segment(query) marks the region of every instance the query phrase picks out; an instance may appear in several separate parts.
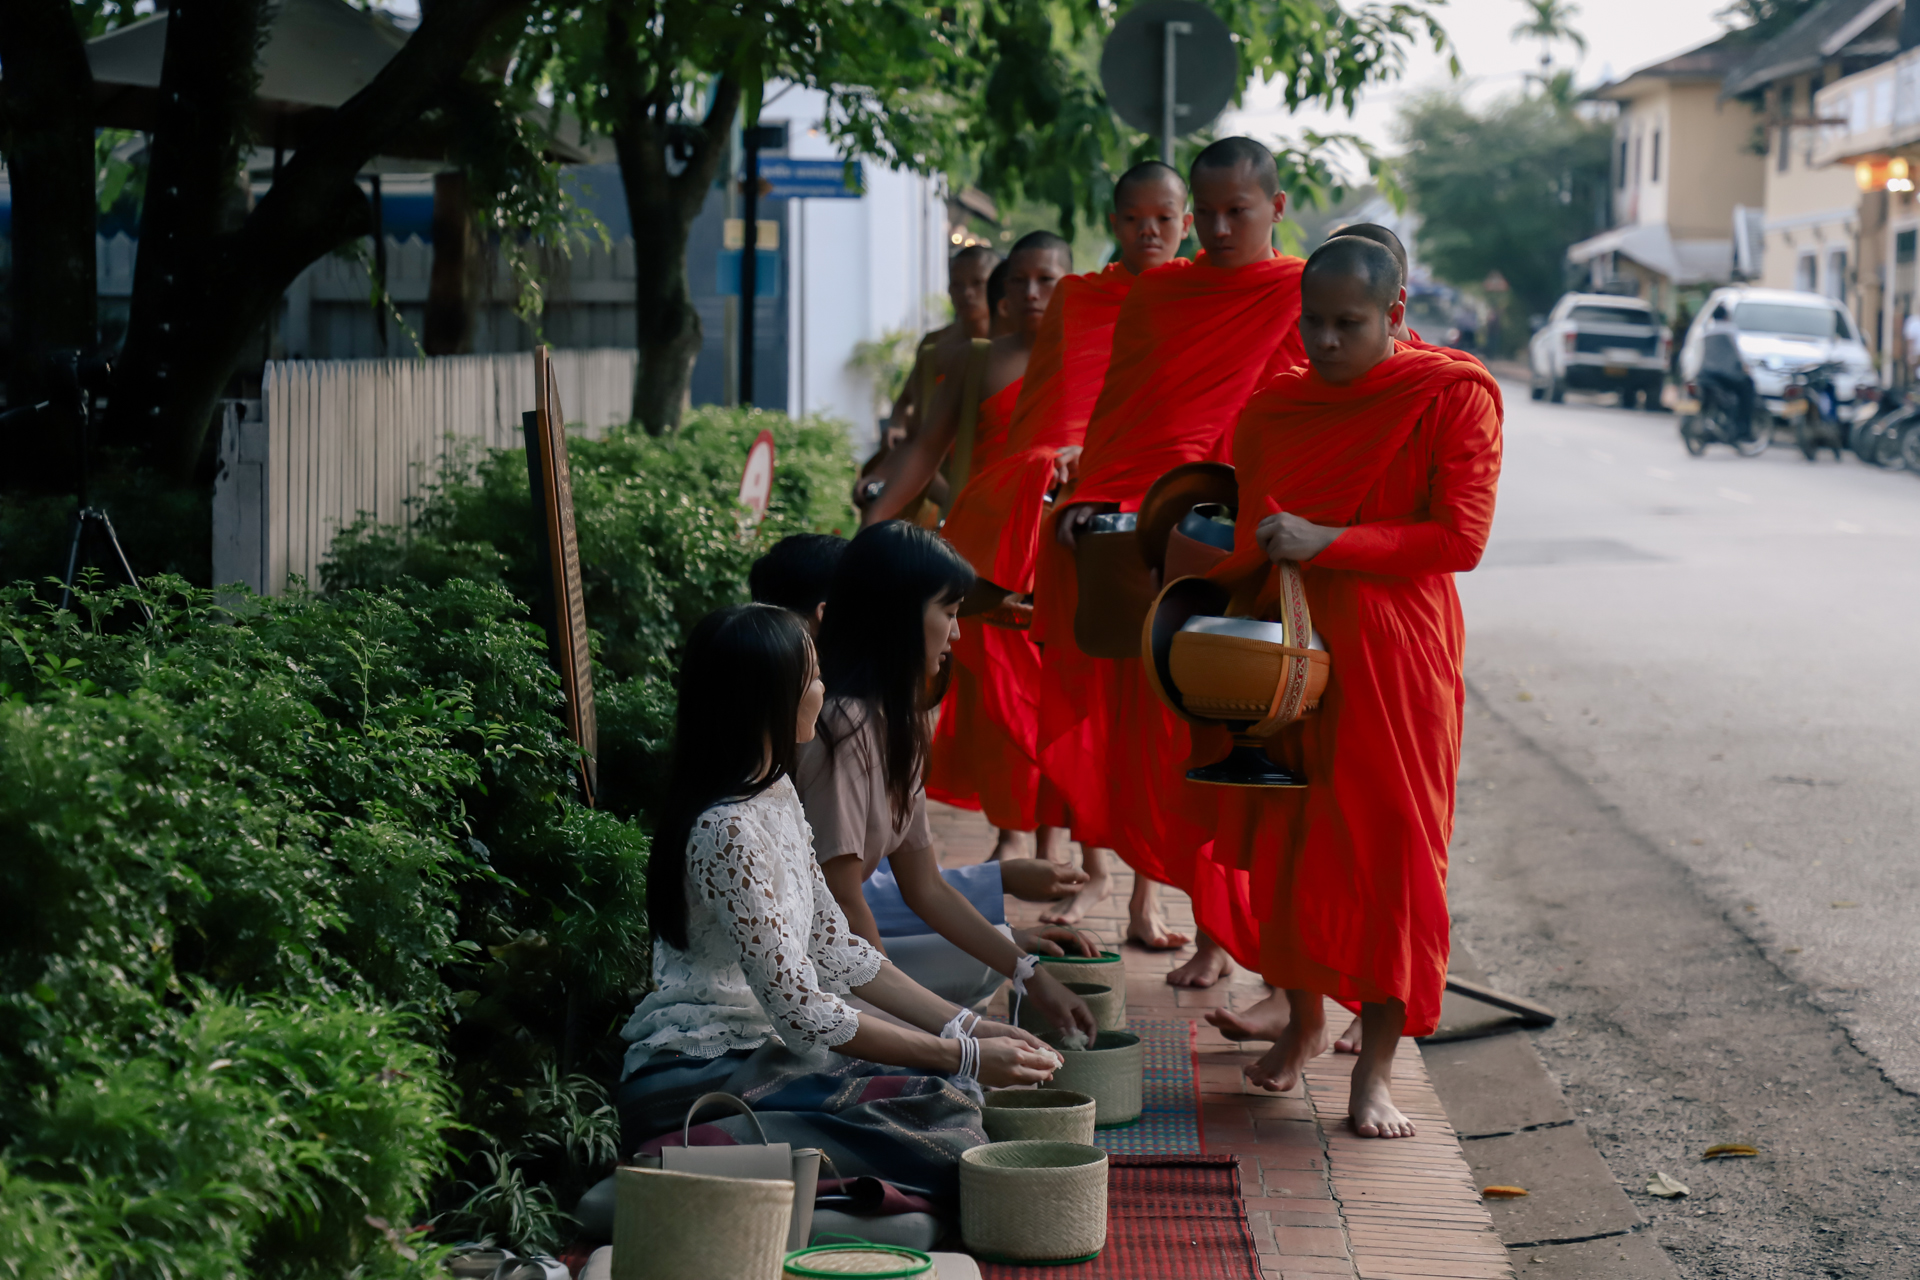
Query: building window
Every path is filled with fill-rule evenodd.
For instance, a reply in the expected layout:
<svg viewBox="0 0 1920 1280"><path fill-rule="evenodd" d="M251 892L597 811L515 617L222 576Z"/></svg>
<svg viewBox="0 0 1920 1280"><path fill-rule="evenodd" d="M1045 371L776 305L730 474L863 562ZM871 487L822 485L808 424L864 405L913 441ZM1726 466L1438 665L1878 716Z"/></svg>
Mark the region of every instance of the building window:
<svg viewBox="0 0 1920 1280"><path fill-rule="evenodd" d="M1633 160L1633 173L1635 185L1639 184L1642 180L1643 170L1642 165L1644 137L1637 135L1634 139Z"/></svg>
<svg viewBox="0 0 1920 1280"><path fill-rule="evenodd" d="M1790 168L1791 127L1788 121L1792 120L1794 96L1793 85L1789 83L1781 87L1779 101L1779 148L1777 158L1777 171L1784 173Z"/></svg>
<svg viewBox="0 0 1920 1280"><path fill-rule="evenodd" d="M1826 294L1838 303L1845 304L1848 300L1847 253L1844 248L1835 248L1828 251L1826 270Z"/></svg>
<svg viewBox="0 0 1920 1280"><path fill-rule="evenodd" d="M1876 127L1892 124L1894 89L1894 78L1890 75L1883 78L1875 84L1873 92L1874 100L1874 117L1873 122Z"/></svg>
<svg viewBox="0 0 1920 1280"><path fill-rule="evenodd" d="M1817 292L1817 257L1811 252L1803 252L1798 257L1796 265L1794 288L1803 292Z"/></svg>
<svg viewBox="0 0 1920 1280"><path fill-rule="evenodd" d="M1650 150L1650 182L1658 183L1660 179L1661 145L1661 131L1656 129L1651 133Z"/></svg>
<svg viewBox="0 0 1920 1280"><path fill-rule="evenodd" d="M1624 189L1628 186L1629 166L1629 145L1626 139L1622 138L1619 143L1616 182L1617 188Z"/></svg>

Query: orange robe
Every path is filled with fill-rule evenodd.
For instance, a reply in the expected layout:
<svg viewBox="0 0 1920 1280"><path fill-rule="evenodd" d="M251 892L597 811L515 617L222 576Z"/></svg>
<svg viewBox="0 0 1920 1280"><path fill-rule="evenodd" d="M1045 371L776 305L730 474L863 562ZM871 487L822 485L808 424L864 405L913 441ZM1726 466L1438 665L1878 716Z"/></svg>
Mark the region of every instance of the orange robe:
<svg viewBox="0 0 1920 1280"><path fill-rule="evenodd" d="M989 625L971 618L960 621L960 636L952 648L952 676L935 731L926 787L929 797L964 808L982 810L996 827L1026 831L1037 826L1040 784L1037 754L1040 672L1039 652L1027 632ZM979 404L970 470L976 475L1005 458L1008 448L1013 414L1024 380L1017 379Z"/></svg>
<svg viewBox="0 0 1920 1280"><path fill-rule="evenodd" d="M1214 857L1254 871L1254 899L1261 916L1261 974L1276 987L1316 991L1349 1001L1406 1001L1406 1035L1428 1035L1437 1024L1450 946L1445 881L1461 741L1464 626L1452 575L1476 566L1491 527L1501 454L1501 402L1495 381L1477 361L1401 343L1393 356L1348 387L1332 386L1307 367L1281 374L1252 398L1235 434L1234 457L1241 492L1235 552L1211 577L1271 597L1276 579L1253 534L1261 519L1281 509L1345 531L1302 572L1312 619L1333 660L1320 710L1280 733L1267 751L1305 771L1309 786L1280 793L1222 787ZM1195 754L1210 759L1225 753L1225 731L1203 731Z"/></svg>
<svg viewBox="0 0 1920 1280"><path fill-rule="evenodd" d="M1058 545L1049 526L1043 539L1035 610L1044 653L1040 759L1045 776L1063 792L1076 839L1114 848L1136 871L1185 891L1193 898L1197 923L1244 965L1257 962L1257 936L1245 872L1204 855L1217 819L1213 789L1185 781L1190 742L1187 725L1156 699L1138 659L1090 659L1073 643L1074 568L1071 553ZM1298 334L1300 259L1281 256L1226 272L1207 267L1204 254L1194 264L1169 264L1140 275L1120 310L1106 379L1089 424L1078 483L1056 506L1091 501L1136 511L1149 486L1169 469L1190 461L1226 459L1231 429L1248 397L1270 375L1304 360Z"/></svg>

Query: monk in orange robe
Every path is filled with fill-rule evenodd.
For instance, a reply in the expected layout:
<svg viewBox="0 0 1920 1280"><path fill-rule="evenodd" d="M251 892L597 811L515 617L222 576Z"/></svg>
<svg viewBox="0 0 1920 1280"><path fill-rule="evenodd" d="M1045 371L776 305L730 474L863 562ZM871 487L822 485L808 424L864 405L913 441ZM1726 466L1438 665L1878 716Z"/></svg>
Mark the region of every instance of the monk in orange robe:
<svg viewBox="0 0 1920 1280"><path fill-rule="evenodd" d="M1208 987L1231 971L1233 960L1257 962L1258 939L1245 872L1202 854L1214 834L1213 789L1185 780L1189 727L1156 699L1140 660L1089 658L1074 642L1071 627L1074 573L1071 553L1077 535L1099 512L1136 511L1152 483L1171 468L1193 461L1226 459L1231 429L1248 397L1269 375L1302 362L1297 330L1300 260L1275 253L1271 239L1287 205L1270 151L1248 138L1230 138L1212 144L1195 159L1191 174L1195 230L1204 250L1192 264L1174 262L1142 275L1121 307L1106 379L1089 424L1077 483L1061 499L1053 538L1044 546L1035 609L1061 619L1045 628L1040 755L1043 772L1064 792L1077 830L1083 822L1099 830L1136 872L1189 893L1202 936L1195 956L1167 976L1174 985ZM1082 755L1096 750L1091 770Z"/></svg>
<svg viewBox="0 0 1920 1280"><path fill-rule="evenodd" d="M1172 261L1191 226L1185 182L1176 169L1155 160L1134 166L1116 181L1110 222L1119 258L1101 271L1066 278L1058 286L1034 345L1010 430L1008 455L987 468L975 468L941 531L989 583L1017 600L1034 596L1035 569L1049 493L1075 478L1088 422L1107 373L1113 331L1122 304L1140 274ZM1044 826L1069 827L1080 842L1087 883L1041 916L1045 923L1072 924L1113 891L1105 832L1091 815L1079 820L1042 771L1039 820ZM1153 949L1173 949L1187 945L1192 938L1168 928L1158 909L1152 880L1136 877L1127 935ZM1041 607L1033 613L1031 635L1043 649L1060 610ZM1077 751L1057 750L1055 759L1092 769L1100 753L1087 741ZM1064 629L1071 631L1071 600Z"/></svg>
<svg viewBox="0 0 1920 1280"><path fill-rule="evenodd" d="M1461 742L1464 626L1452 575L1476 566L1491 526L1501 453L1501 406L1495 381L1478 363L1394 341L1391 330L1403 320L1396 263L1377 242L1341 235L1317 249L1303 273L1300 328L1310 366L1276 376L1250 402L1235 432L1234 453L1240 497L1235 553L1210 574L1267 617L1279 560L1300 564L1312 619L1333 661L1321 708L1268 743L1267 752L1304 772L1309 786L1298 790L1222 789L1214 857L1252 869L1261 916L1260 971L1288 1005L1271 1050L1245 1071L1250 1082L1279 1092L1295 1086L1306 1062L1331 1046L1322 998L1360 1001L1364 1031L1350 1095L1350 1122L1361 1136L1410 1137L1415 1127L1392 1103L1390 1068L1400 1035L1425 1035L1437 1026L1450 945L1445 880ZM1223 740L1195 743L1205 758L1225 752Z"/></svg>
<svg viewBox="0 0 1920 1280"><path fill-rule="evenodd" d="M1040 779L1036 756L1040 654L1025 630L974 622L964 625L953 647L953 676L936 731L926 785L930 797L965 808L983 809L1000 832L994 858L1011 856L1020 832L1034 831L1040 857L1052 856L1064 833L1038 822ZM971 438L961 438L962 398L969 393L963 364L947 363L926 427L874 474L881 483L863 517L864 524L893 517L899 494L917 493L943 457L951 453L949 480L962 490L972 475L1001 463L1010 450L1010 429L1032 349L1057 284L1072 270L1070 247L1052 232L1034 232L1017 241L995 276L993 307L1006 330L985 349L985 365Z"/></svg>

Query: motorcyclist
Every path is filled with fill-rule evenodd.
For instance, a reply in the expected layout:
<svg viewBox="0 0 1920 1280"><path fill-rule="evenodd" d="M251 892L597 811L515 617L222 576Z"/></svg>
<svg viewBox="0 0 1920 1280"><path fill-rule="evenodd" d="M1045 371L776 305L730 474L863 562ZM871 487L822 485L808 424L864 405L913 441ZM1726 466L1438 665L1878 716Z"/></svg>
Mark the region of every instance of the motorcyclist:
<svg viewBox="0 0 1920 1280"><path fill-rule="evenodd" d="M1725 304L1721 303L1706 317L1698 379L1704 400L1711 396L1719 396L1733 408L1730 417L1735 439L1751 439L1753 434L1756 393L1753 381L1741 359L1737 341L1738 331Z"/></svg>

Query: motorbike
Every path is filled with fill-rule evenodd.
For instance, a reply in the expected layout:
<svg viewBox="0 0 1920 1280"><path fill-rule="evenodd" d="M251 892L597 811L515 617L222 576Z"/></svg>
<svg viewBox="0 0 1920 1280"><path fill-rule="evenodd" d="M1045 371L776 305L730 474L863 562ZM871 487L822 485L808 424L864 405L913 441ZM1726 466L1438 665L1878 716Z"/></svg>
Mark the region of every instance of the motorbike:
<svg viewBox="0 0 1920 1280"><path fill-rule="evenodd" d="M1764 452L1771 442L1771 426L1763 409L1754 415L1756 421L1739 422L1738 401L1727 391L1713 382L1702 383L1691 381L1684 386L1684 395L1676 404L1681 440L1691 456L1700 457L1710 444L1726 444L1745 457L1755 457Z"/></svg>
<svg viewBox="0 0 1920 1280"><path fill-rule="evenodd" d="M1897 468L1905 465L1902 454L1904 440L1916 424L1920 424L1920 404L1909 403L1901 390L1890 388L1881 392L1877 411L1863 420L1856 420L1849 435L1849 449L1864 462L1883 468Z"/></svg>
<svg viewBox="0 0 1920 1280"><path fill-rule="evenodd" d="M1839 460L1847 443L1847 424L1841 420L1841 409L1832 374L1844 367L1843 362L1829 361L1804 367L1791 373L1783 394L1782 414L1792 422L1796 445L1809 461L1817 461L1821 449L1828 449Z"/></svg>

